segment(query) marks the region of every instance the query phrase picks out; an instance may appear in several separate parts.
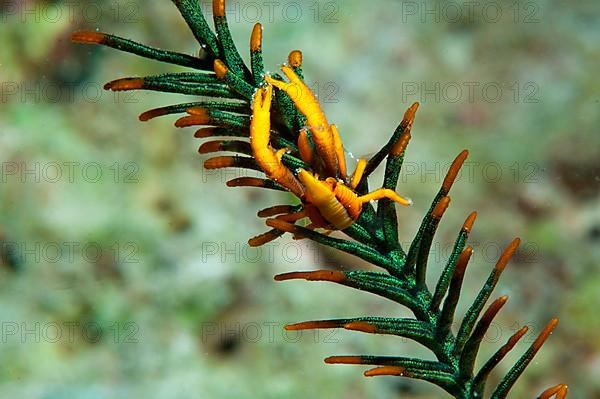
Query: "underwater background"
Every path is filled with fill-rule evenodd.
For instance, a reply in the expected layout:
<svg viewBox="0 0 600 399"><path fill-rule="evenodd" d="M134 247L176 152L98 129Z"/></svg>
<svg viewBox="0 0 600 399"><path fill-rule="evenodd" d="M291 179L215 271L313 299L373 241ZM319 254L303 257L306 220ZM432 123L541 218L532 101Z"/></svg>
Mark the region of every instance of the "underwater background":
<svg viewBox="0 0 600 399"><path fill-rule="evenodd" d="M166 49L196 54L198 45L170 1L0 1L0 153L2 161L0 191L0 397L55 398L438 398L446 394L431 384L399 378L364 379L358 367L324 365L322 358L333 354L429 355L421 346L398 338L332 330L285 332L282 326L295 321L335 317L408 315L406 310L381 298L324 283L274 282L271 276L291 270L370 268L363 261L287 236L261 248L248 248L247 239L266 230L255 211L290 198L285 194L254 189L226 188L224 182L241 174L240 170L204 171L192 129L175 129L172 116L139 123L137 115L150 108L190 100L184 96L151 92L107 92L101 88L110 79L175 71L174 67L113 50L70 43L73 30L96 29ZM558 315L560 325L515 387L511 397L528 398L557 383L569 384L569 398L600 398L600 125L600 9L595 1L394 1L235 0L227 3L228 20L238 47L247 60L249 36L254 22L263 23L265 66L275 72L293 48L303 50L305 77L320 99L330 121L338 125L350 159L375 153L388 139L412 101L421 102L397 192L414 200L413 207L398 209L401 237L409 244L455 155L467 147L471 153L453 190L452 203L439 230L429 265L433 280L450 253L455 236L469 211L480 213L469 242L475 249L457 313L463 313L505 246L516 236L522 237L522 247L508 267L494 295L508 294L511 298L485 338L480 360L490 355L524 324L532 331L496 372L505 372L551 317ZM212 11L210 2L201 2L209 18Z"/></svg>

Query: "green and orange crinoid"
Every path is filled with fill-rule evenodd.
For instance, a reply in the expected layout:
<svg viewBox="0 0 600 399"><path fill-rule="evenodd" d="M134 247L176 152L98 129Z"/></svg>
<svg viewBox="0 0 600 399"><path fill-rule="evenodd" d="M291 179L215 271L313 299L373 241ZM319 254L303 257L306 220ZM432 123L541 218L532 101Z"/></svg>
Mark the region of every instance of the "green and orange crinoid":
<svg viewBox="0 0 600 399"><path fill-rule="evenodd" d="M105 88L112 90L149 90L203 96L202 100L152 109L139 115L142 121L165 115L186 113L175 122L176 127L199 126L194 137L211 139L200 146L199 153L232 152L236 155L217 156L204 161L207 169L234 167L262 172L266 177L239 177L227 182L230 187L249 186L290 192L300 200L297 205L278 205L257 212L272 230L251 239L250 245L262 245L288 232L299 238L306 238L366 260L384 271L337 271L327 270L287 273L275 277L279 281L297 279L333 282L381 296L409 308L415 317L405 318L362 317L304 322L288 325L286 329L340 328L369 333L388 334L411 339L430 349L436 360L391 356L331 356L325 362L377 366L365 372L366 376L394 375L424 380L437 385L457 399L484 398L488 376L527 332L527 326L520 329L489 359L476 369L476 358L486 332L508 298L502 295L484 309L508 262L519 246L520 239L513 240L502 254L454 333L452 328L467 266L473 251L467 241L476 217L475 211L469 215L460 229L449 259L443 267L435 287L431 291L426 282L429 254L436 230L450 202L449 192L468 154L466 149L456 157L409 247L403 249L398 236L396 204L408 205L409 201L395 193L418 104L411 105L387 143L369 160L360 160L353 174L348 174L343 145L337 127L328 122L315 96L304 82L301 51L293 50L282 68L283 75L266 73L263 65L261 24L255 25L250 38L250 66L246 65L233 42L226 17L224 0L213 0L213 33L196 0L172 0L199 43L199 54L194 56L150 47L117 36L96 32L75 32L72 37L75 42L103 45L151 59L189 68L194 71L118 79L106 84ZM488 396L495 399L504 398L554 329L559 320L553 318ZM368 178L384 160L385 169L382 187L369 193ZM560 384L547 389L538 399L566 398L567 386ZM332 237L328 232L338 229L351 239ZM309 219L305 227L296 223L302 219Z"/></svg>

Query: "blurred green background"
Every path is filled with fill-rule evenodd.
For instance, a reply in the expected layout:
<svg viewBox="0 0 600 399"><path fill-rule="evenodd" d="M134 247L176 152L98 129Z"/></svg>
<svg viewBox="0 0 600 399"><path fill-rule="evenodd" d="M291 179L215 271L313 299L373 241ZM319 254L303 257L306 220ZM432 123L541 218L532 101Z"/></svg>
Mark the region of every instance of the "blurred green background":
<svg viewBox="0 0 600 399"><path fill-rule="evenodd" d="M0 217L2 260L0 287L0 396L36 398L428 398L447 397L442 390L421 382L392 377L364 379L360 367L324 365L322 358L335 354L429 355L423 348L400 339L349 332L283 333L283 324L310 319L368 315L407 315L406 310L380 298L324 283L272 282L274 273L321 268L369 268L357 260L286 237L257 250L246 247L246 239L266 230L255 214L258 209L291 200L285 195L254 189L227 189L223 183L240 172L203 172L191 130L177 131L172 116L141 124L136 115L152 107L185 101L181 96L151 92L115 93L101 91L106 80L174 71L174 67L108 49L70 44L69 35L77 29L97 29L163 48L195 54L199 48L170 1L0 1L1 154ZM375 152L385 143L411 102L421 101L398 192L415 200L412 208L398 210L403 241L409 243L455 154L467 147L472 153L452 192L452 204L441 225L429 265L433 282L465 217L473 210L480 212L470 241L476 249L458 310L466 309L504 246L516 235L524 241L494 295L509 294L511 298L487 337L479 359L491 354L516 330L527 323L533 330L497 370L505 371L551 317L560 316L559 327L516 386L512 398L533 397L551 384L568 383L571 398L600 398L600 200L600 79L600 9L594 0L444 2L428 1L229 1L228 14L234 36L244 57L253 23L263 22L266 65L274 72L292 49L302 49L307 80L319 95L330 121L337 123L347 148L355 157ZM202 3L210 18L210 3Z"/></svg>

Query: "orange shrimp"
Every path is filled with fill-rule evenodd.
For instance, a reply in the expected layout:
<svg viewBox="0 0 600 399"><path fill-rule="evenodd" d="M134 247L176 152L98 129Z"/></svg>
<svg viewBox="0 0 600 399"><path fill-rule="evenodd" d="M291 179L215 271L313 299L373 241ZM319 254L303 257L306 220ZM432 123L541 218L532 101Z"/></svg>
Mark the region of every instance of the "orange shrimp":
<svg viewBox="0 0 600 399"><path fill-rule="evenodd" d="M269 82L278 82L274 85L287 91L290 84L276 81L267 77L267 86L256 91L253 101L253 114L250 129L250 138L253 155L257 163L267 176L300 198L302 202L302 210L285 212L291 208L279 205L259 212L259 216L265 217L278 215L276 219L293 223L303 218L310 218L309 228L323 228L329 230L343 230L351 226L360 216L364 204L371 201L386 198L403 205L410 205L411 201L400 196L392 190L382 188L361 196L354 191L362 177L367 162L363 159L359 160L356 170L351 177L349 185L339 179L339 173L346 174L346 168L342 143L335 125L328 125L326 120L314 96L307 96L294 100L301 112L306 116L314 138L315 128L323 128L331 133L331 140L327 142L327 151L322 151L315 140L316 146L320 156L327 155L331 149L337 172L321 180L316 174L301 168L293 174L280 160L287 149L274 151L270 145L270 108L272 100L273 87ZM249 241L260 246L280 236L272 232L254 238ZM298 142L303 158L309 158L313 155L306 152L306 135L300 132ZM292 82L300 81L292 70L284 67Z"/></svg>

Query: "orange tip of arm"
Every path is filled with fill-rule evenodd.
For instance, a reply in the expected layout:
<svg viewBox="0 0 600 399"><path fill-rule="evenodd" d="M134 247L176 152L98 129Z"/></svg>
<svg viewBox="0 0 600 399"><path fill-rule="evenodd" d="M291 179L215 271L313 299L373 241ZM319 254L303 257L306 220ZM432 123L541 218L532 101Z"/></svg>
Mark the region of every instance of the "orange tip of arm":
<svg viewBox="0 0 600 399"><path fill-rule="evenodd" d="M459 255L458 259L456 264L455 273L461 274L462 272L463 276L465 271L468 263L473 253L473 249L471 246L467 246Z"/></svg>
<svg viewBox="0 0 600 399"><path fill-rule="evenodd" d="M402 120L401 125L404 131L406 131L410 132L411 128L415 118L416 112L418 110L419 104L418 102L415 102L407 109L404 115Z"/></svg>
<svg viewBox="0 0 600 399"><path fill-rule="evenodd" d="M309 281L327 281L340 283L345 281L346 277L345 273L339 271L323 270L316 270L318 271L300 272L293 272L276 275L274 278L275 281L283 281L297 279L303 279Z"/></svg>
<svg viewBox="0 0 600 399"><path fill-rule="evenodd" d="M295 225L291 223L286 222L279 219L266 219L266 224L270 227L287 232L292 233L296 233L297 229Z"/></svg>
<svg viewBox="0 0 600 399"><path fill-rule="evenodd" d="M441 218L447 209L449 205L450 201L450 197L444 195L436 205L433 210L432 213L432 217L437 219L441 219Z"/></svg>
<svg viewBox="0 0 600 399"><path fill-rule="evenodd" d="M157 117L162 116L169 114L168 109L165 107L160 107L162 108L157 108L146 111L139 115L139 120L143 122L150 120Z"/></svg>
<svg viewBox="0 0 600 399"><path fill-rule="evenodd" d="M508 299L507 294L498 298L490 304L488 308L480 319L480 323L484 323L489 326L499 311L504 306Z"/></svg>
<svg viewBox="0 0 600 399"><path fill-rule="evenodd" d="M452 164L445 177L442 185L442 189L445 193L449 192L462 166L469 154L468 150L463 150L455 159Z"/></svg>
<svg viewBox="0 0 600 399"><path fill-rule="evenodd" d="M223 80L226 76L229 71L228 67L225 64L222 60L216 59L215 58L214 65L214 70L216 74L218 79Z"/></svg>
<svg viewBox="0 0 600 399"><path fill-rule="evenodd" d="M511 242L501 255L499 259L496 264L495 269L499 271L503 271L506 266L511 258L518 248L520 244L520 238L514 238Z"/></svg>
<svg viewBox="0 0 600 399"><path fill-rule="evenodd" d="M89 44L102 44L104 41L107 35L104 33L92 31L78 31L71 34L71 41L76 43Z"/></svg>
<svg viewBox="0 0 600 399"><path fill-rule="evenodd" d="M253 28L250 41L250 48L252 52L256 52L261 51L262 47L262 26L260 23L256 23Z"/></svg>
<svg viewBox="0 0 600 399"><path fill-rule="evenodd" d="M201 128L197 130L194 134L195 139L196 138L204 138L211 137L215 135L215 129L212 127L204 127L206 128Z"/></svg>
<svg viewBox="0 0 600 399"><path fill-rule="evenodd" d="M204 108L199 106L194 106L196 107L191 107L187 109L186 110L186 111L189 115L209 117L209 115L208 111Z"/></svg>
<svg viewBox="0 0 600 399"><path fill-rule="evenodd" d="M477 212L475 211L470 214L469 215L465 221L462 228L468 233L470 233L472 229L474 223L477 217Z"/></svg>
<svg viewBox="0 0 600 399"><path fill-rule="evenodd" d="M144 87L144 78L122 78L109 82L104 85L104 89L107 90L117 91L138 90Z"/></svg>
<svg viewBox="0 0 600 399"><path fill-rule="evenodd" d="M212 7L213 5L213 15L217 17L224 17L225 15L225 0L213 0Z"/></svg>
<svg viewBox="0 0 600 399"><path fill-rule="evenodd" d="M362 356L330 356L323 361L328 364L364 364Z"/></svg>
<svg viewBox="0 0 600 399"><path fill-rule="evenodd" d="M276 230L271 230L267 232L251 238L248 241L249 246L254 247L256 247L261 246L274 240L280 237L283 233L279 232Z"/></svg>
<svg viewBox="0 0 600 399"><path fill-rule="evenodd" d="M369 333L377 333L377 326L373 324L367 322L361 321L353 321L355 322L351 322L344 325L344 329L349 330L362 332Z"/></svg>
<svg viewBox="0 0 600 399"><path fill-rule="evenodd" d="M381 376L403 376L406 369L402 367L396 366L381 366L383 367L378 367L368 370L364 372L364 376L368 377Z"/></svg>
<svg viewBox="0 0 600 399"><path fill-rule="evenodd" d="M235 165L235 160L233 157L229 156L217 156L219 157L214 157L209 159L204 162L204 167L209 170L222 168L231 167Z"/></svg>
<svg viewBox="0 0 600 399"><path fill-rule="evenodd" d="M187 116L182 117L175 121L175 126L180 128L198 125L205 125L211 123L211 119L207 113L203 114L194 114Z"/></svg>
<svg viewBox="0 0 600 399"><path fill-rule="evenodd" d="M559 384L550 388L541 393L538 399L549 399L553 397L553 396L557 399L562 399L566 398L568 391L568 386L564 384Z"/></svg>
<svg viewBox="0 0 600 399"><path fill-rule="evenodd" d="M289 205L276 205L278 206L274 206L267 208L258 211L257 216L261 218L276 216L278 215L291 213L293 209L293 207Z"/></svg>
<svg viewBox="0 0 600 399"><path fill-rule="evenodd" d="M284 328L288 331L295 331L313 329L331 329L340 327L339 322L332 320L322 320L318 321L309 321L291 324L286 325Z"/></svg>
<svg viewBox="0 0 600 399"><path fill-rule="evenodd" d="M204 154L216 152L221 151L222 140L216 140L212 141L209 141L204 143L199 147L198 152L200 154Z"/></svg>
<svg viewBox="0 0 600 399"><path fill-rule="evenodd" d="M558 324L558 318L553 318L545 327L539 335L534 342L531 347L536 351L540 349L541 347Z"/></svg>
<svg viewBox="0 0 600 399"><path fill-rule="evenodd" d="M266 180L264 179L252 177L238 177L240 178L235 178L226 182L227 187L264 187Z"/></svg>
<svg viewBox="0 0 600 399"><path fill-rule="evenodd" d="M506 347L512 349L521 338L528 332L529 328L528 326L524 326L513 334L509 339L507 342Z"/></svg>
<svg viewBox="0 0 600 399"><path fill-rule="evenodd" d="M289 53L288 58L288 63L291 67L296 68L301 66L302 64L303 56L301 51L299 50L294 50Z"/></svg>

